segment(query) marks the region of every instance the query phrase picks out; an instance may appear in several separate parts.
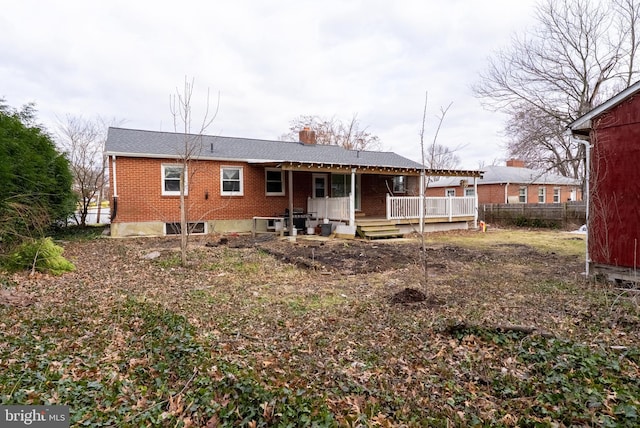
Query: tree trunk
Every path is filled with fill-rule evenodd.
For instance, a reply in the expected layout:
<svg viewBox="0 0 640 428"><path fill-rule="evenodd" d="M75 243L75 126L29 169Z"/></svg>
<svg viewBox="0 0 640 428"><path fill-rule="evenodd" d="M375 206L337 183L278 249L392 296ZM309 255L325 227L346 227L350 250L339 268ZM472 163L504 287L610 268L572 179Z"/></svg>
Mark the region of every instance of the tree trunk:
<svg viewBox="0 0 640 428"><path fill-rule="evenodd" d="M180 178L180 214L181 236L181 265L186 267L187 263L187 249L188 239L187 220L185 198L185 166L183 166Z"/></svg>

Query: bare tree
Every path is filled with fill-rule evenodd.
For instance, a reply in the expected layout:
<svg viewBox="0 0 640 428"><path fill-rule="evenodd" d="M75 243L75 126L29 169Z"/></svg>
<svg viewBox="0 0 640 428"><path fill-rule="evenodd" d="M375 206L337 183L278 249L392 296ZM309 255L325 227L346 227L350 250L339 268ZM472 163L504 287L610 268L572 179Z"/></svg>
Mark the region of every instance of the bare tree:
<svg viewBox="0 0 640 428"><path fill-rule="evenodd" d="M428 93L426 91L423 113L421 129L419 134L420 138L420 146L422 170L421 174L427 181L419 183L421 187L422 202L423 210L427 202L425 190L428 186L429 180L433 178L426 175L427 168L434 168L435 164L441 159L437 158L442 151L449 152L436 142L445 117L452 104L451 102L446 108L442 108L438 117L438 123L431 144L425 149L425 127L427 119ZM421 215L420 233L421 239L421 262L423 273L423 280L425 289L428 283L428 262L424 229L424 220Z"/></svg>
<svg viewBox="0 0 640 428"><path fill-rule="evenodd" d="M67 115L64 120L59 120L57 130L58 143L66 154L72 170L74 181L74 190L79 195L80 207L75 215L77 225L86 226L89 207L95 201L98 205L99 210L104 188L107 182L105 163L103 157L104 146L108 127L116 124L116 120L106 121L102 118L90 119L79 116Z"/></svg>
<svg viewBox="0 0 640 428"><path fill-rule="evenodd" d="M289 132L281 136L280 139L286 141L298 141L298 133L303 127L308 127L316 132L316 143L319 144L340 146L348 150L376 150L380 149L382 145L379 137L368 132L367 126L362 129L356 113L347 123L333 117L328 119L317 116L309 115L302 115L294 119L290 123Z"/></svg>
<svg viewBox="0 0 640 428"><path fill-rule="evenodd" d="M173 117L174 127L175 132L182 135L179 151L180 180L180 223L181 245L181 263L184 267L187 263L187 254L189 230L187 199L187 187L192 184L196 169L193 165L193 161L199 156L202 150L202 137L217 115L219 103L219 97L214 113L210 114L210 102L209 89L207 93L205 111L199 126L193 131L192 126L192 99L194 87L194 78L190 81L185 77L183 92L176 88L176 93L170 96L170 111Z"/></svg>
<svg viewBox="0 0 640 428"><path fill-rule="evenodd" d="M458 148L454 149L434 142L427 147L428 158L427 159L427 167L433 169L454 169L460 165L460 158L456 153Z"/></svg>
<svg viewBox="0 0 640 428"><path fill-rule="evenodd" d="M511 138L508 146L509 156L521 158L531 166L554 171L569 177L581 178L583 174L584 146L571 140L566 133L566 126L610 96L631 84L638 74L634 64L638 46L636 33L640 24L639 16L640 4L635 0L614 0L606 4L584 0L541 0L536 9L537 26L514 38L509 48L499 51L491 58L487 69L473 88L476 95L484 99L486 107L507 113L506 134Z"/></svg>

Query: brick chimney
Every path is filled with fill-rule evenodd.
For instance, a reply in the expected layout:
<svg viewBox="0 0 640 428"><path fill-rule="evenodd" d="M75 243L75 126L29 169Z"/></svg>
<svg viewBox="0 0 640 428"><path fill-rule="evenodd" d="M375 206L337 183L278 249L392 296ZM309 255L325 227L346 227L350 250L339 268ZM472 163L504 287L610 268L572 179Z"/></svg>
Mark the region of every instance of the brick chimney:
<svg viewBox="0 0 640 428"><path fill-rule="evenodd" d="M308 127L304 127L300 132L299 130L299 139L303 144L308 145L315 145L316 143L316 133Z"/></svg>
<svg viewBox="0 0 640 428"><path fill-rule="evenodd" d="M506 166L509 167L525 168L525 163L523 160L517 159L511 159L506 161Z"/></svg>

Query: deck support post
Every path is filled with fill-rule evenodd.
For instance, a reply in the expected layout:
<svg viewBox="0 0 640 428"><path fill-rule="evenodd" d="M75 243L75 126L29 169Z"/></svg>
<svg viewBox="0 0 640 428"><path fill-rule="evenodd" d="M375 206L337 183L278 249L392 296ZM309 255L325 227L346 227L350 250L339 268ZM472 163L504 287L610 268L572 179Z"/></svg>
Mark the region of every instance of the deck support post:
<svg viewBox="0 0 640 428"><path fill-rule="evenodd" d="M473 178L474 182L474 225L474 229L478 229L478 216L479 212L478 197L477 176Z"/></svg>
<svg viewBox="0 0 640 428"><path fill-rule="evenodd" d="M294 206L293 197L293 171L289 169L288 174L289 199L289 216L288 220L289 224L289 236L293 235L294 224L293 219L294 209L293 204Z"/></svg>
<svg viewBox="0 0 640 428"><path fill-rule="evenodd" d="M355 226L355 197L356 175L356 169L352 167L351 174L351 187L349 197L349 226Z"/></svg>

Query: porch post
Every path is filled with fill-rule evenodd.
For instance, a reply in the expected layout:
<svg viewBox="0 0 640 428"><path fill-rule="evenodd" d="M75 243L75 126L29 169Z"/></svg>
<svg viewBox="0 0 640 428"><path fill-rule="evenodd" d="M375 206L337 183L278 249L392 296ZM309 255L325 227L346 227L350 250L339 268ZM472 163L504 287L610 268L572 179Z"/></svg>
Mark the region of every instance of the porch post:
<svg viewBox="0 0 640 428"><path fill-rule="evenodd" d="M351 186L349 198L349 226L355 226L355 191L356 169L352 167L351 174Z"/></svg>
<svg viewBox="0 0 640 428"><path fill-rule="evenodd" d="M289 201L289 236L292 236L293 234L294 225L293 220L293 207L294 203L293 202L293 171L289 169L288 173Z"/></svg>
<svg viewBox="0 0 640 428"><path fill-rule="evenodd" d="M419 216L420 226L419 228L421 236L424 233L425 207L424 208L425 200L425 185L426 179L424 170L422 170L420 174L419 183L420 189L419 193L420 197L419 204Z"/></svg>
<svg viewBox="0 0 640 428"><path fill-rule="evenodd" d="M391 219L391 197L389 193L387 193L386 196L386 219L389 220Z"/></svg>
<svg viewBox="0 0 640 428"><path fill-rule="evenodd" d="M478 210L479 212L478 196L477 177L474 177L474 199L475 197L474 204L474 229L477 229L478 225Z"/></svg>

